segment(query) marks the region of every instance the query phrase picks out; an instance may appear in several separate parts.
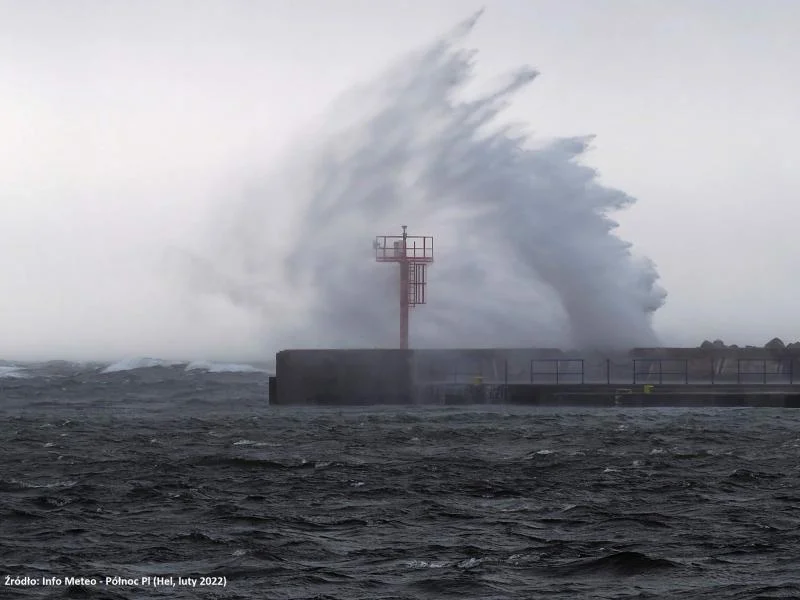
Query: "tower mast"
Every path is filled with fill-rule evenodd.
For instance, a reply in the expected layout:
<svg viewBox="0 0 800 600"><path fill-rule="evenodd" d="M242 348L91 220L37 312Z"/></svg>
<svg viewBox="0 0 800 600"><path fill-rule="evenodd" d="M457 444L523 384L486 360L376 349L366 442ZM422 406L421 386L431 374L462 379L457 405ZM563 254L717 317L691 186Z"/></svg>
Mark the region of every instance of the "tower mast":
<svg viewBox="0 0 800 600"><path fill-rule="evenodd" d="M398 263L400 268L399 289L400 329L400 349L409 349L409 325L410 309L419 304L425 304L427 265L433 262L433 236L409 236L407 232L407 225L402 225L402 236L377 236L374 243L377 262L393 262Z"/></svg>

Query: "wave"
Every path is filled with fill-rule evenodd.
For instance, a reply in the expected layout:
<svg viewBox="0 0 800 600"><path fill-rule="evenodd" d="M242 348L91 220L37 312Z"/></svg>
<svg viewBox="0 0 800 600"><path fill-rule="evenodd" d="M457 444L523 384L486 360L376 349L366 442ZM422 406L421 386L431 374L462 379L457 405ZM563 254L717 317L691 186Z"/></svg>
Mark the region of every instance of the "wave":
<svg viewBox="0 0 800 600"><path fill-rule="evenodd" d="M613 574L623 576L629 576L645 574L666 569L671 569L679 566L676 562L661 558L654 558L635 551L622 551L613 553L594 559L585 559L574 561L555 569L567 573L575 575L584 574Z"/></svg>
<svg viewBox="0 0 800 600"><path fill-rule="evenodd" d="M146 357L135 357L123 359L111 364L101 370L101 373L110 373L135 370L137 369L159 367L171 367L186 364L179 361L172 361L161 359Z"/></svg>
<svg viewBox="0 0 800 600"><path fill-rule="evenodd" d="M474 76L476 53L460 46L475 24L477 16L336 101L312 135L301 137L265 178L232 205L228 197L201 252L208 258L188 252L174 264L197 294L219 295L265 322L276 347L358 347L395 346L397 338L397 271L375 263L370 244L377 234L399 235L400 224L409 224L409 235L434 234L437 254L429 275L428 307L415 312L410 326L416 347L542 346L620 348L659 345L650 318L666 298L653 263L633 256L629 244L614 234L617 224L609 215L636 202L624 192L600 184L596 170L582 163L592 144L592 135L536 141L525 128L504 120L504 110L516 95L535 80L539 72L524 65L497 88L474 98L464 91ZM296 208L280 220L281 231L266 232L276 201Z"/></svg>
<svg viewBox="0 0 800 600"><path fill-rule="evenodd" d="M212 373L263 373L267 370L248 364L230 363L219 363L211 361L193 361L186 365L185 371L202 370Z"/></svg>
<svg viewBox="0 0 800 600"><path fill-rule="evenodd" d="M101 368L100 372L104 374L155 368L182 368L185 372L202 371L210 373L269 373L268 369L245 363L229 363L206 360L186 361L180 361L148 357L130 357L118 361Z"/></svg>
<svg viewBox="0 0 800 600"><path fill-rule="evenodd" d="M30 376L27 373L19 367L15 366L0 366L0 378L26 378Z"/></svg>

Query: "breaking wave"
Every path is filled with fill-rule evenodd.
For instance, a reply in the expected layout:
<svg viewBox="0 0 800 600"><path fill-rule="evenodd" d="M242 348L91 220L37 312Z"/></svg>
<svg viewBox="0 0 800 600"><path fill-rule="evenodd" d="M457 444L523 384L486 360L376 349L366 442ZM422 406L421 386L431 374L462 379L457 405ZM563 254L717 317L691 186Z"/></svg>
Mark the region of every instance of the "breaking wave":
<svg viewBox="0 0 800 600"><path fill-rule="evenodd" d="M120 360L101 369L100 373L113 373L160 367L181 367L186 371L205 371L211 373L263 373L267 370L248 364L226 363L203 360L204 361L177 361L146 357L135 357Z"/></svg>
<svg viewBox="0 0 800 600"><path fill-rule="evenodd" d="M145 357L134 357L132 358L126 358L113 363L102 369L101 373L110 373L135 370L143 368L164 367L176 366L181 362L170 361L161 359Z"/></svg>
<svg viewBox="0 0 800 600"><path fill-rule="evenodd" d="M371 245L375 235L397 235L406 223L411 235L435 235L436 261L429 273L428 305L412 313L411 340L416 347L553 346L591 348L621 348L658 344L650 319L666 298L653 263L632 256L630 244L617 237L612 213L634 203L632 196L598 183L597 172L582 162L593 136L535 140L523 126L503 120L503 111L517 93L535 81L537 70L522 66L488 94L468 96L465 89L474 76L477 52L460 47L478 19L477 15L431 45L404 58L369 83L353 89L331 107L321 125L288 152L286 160L234 205L228 201L201 253L182 255L180 267L198 292L224 296L262 321L272 346L395 346L397 342L397 271L374 262ZM276 215L278 206L293 206L293 213Z"/></svg>
<svg viewBox="0 0 800 600"><path fill-rule="evenodd" d="M248 364L228 363L218 363L210 361L193 361L185 366L186 371L203 370L212 373L252 373L263 372L265 370Z"/></svg>
<svg viewBox="0 0 800 600"><path fill-rule="evenodd" d="M0 366L0 378L24 378L28 376L28 375L24 370L19 367L15 366Z"/></svg>

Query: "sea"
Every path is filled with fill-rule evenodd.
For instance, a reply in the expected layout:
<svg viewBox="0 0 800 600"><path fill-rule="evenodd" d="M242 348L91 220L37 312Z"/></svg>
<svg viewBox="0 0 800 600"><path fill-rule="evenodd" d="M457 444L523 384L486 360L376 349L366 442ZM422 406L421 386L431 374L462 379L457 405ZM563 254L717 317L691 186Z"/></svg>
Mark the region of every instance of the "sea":
<svg viewBox="0 0 800 600"><path fill-rule="evenodd" d="M108 366L65 363L2 366L0 392L0 598L342 599L487 599L574 598L769 599L800 597L800 413L791 409L720 408L694 409L463 407L314 408L269 406L267 372L243 365L177 364L140 360Z"/></svg>

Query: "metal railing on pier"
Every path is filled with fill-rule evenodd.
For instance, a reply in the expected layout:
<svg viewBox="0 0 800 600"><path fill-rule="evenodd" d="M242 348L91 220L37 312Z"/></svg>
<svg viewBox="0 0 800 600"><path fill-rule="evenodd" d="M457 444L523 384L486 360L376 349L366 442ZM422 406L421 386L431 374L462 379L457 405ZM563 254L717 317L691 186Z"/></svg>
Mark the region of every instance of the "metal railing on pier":
<svg viewBox="0 0 800 600"><path fill-rule="evenodd" d="M625 385L649 384L690 385L768 385L773 384L794 385L797 366L793 357L769 359L715 358L702 359L662 358L605 359L563 358L533 359L526 365L510 364L508 360L494 361L491 369L480 363L458 363L436 373L429 373L417 383L463 386L474 385L478 380L485 386L528 383L543 385L584 385L588 384Z"/></svg>

